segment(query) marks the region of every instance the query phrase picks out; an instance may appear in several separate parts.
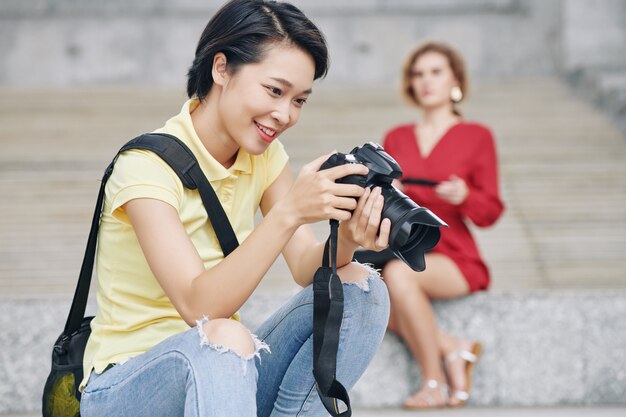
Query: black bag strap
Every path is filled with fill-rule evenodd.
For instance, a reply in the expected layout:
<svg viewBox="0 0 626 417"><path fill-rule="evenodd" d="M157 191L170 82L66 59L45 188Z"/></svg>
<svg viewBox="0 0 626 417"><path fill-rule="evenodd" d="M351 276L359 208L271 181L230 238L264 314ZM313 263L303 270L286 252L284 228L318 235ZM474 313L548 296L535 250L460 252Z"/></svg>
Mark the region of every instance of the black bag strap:
<svg viewBox="0 0 626 417"><path fill-rule="evenodd" d="M174 171L179 177L184 187L198 190L225 257L232 252L239 244L236 236L213 188L201 169L192 151L181 141L173 135L158 133L152 133L139 136L126 143L119 151L106 169L101 183L87 244L71 308L65 326L64 333L68 335L78 331L84 317L93 270L100 219L104 201L106 183L112 173L116 161L120 154L131 149L139 149L151 151L163 159Z"/></svg>
<svg viewBox="0 0 626 417"><path fill-rule="evenodd" d="M338 221L330 220L331 231L330 236L326 242L324 250L322 265L316 272L313 283L314 299L313 338L313 372L316 382L316 387L321 400L327 411L334 417L351 417L350 401L347 390L336 378L336 362L343 311L344 300L343 295L343 287L336 268L338 232ZM343 412L337 400L342 400L346 408Z"/></svg>

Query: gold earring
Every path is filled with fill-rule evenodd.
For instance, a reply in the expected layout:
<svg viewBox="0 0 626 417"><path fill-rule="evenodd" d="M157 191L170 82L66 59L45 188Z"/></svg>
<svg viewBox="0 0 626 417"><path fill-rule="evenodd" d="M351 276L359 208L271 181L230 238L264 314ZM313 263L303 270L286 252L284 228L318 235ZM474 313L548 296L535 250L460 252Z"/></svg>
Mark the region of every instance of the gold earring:
<svg viewBox="0 0 626 417"><path fill-rule="evenodd" d="M463 97L463 93L459 86L453 86L450 92L450 97L453 102L457 103L461 101Z"/></svg>

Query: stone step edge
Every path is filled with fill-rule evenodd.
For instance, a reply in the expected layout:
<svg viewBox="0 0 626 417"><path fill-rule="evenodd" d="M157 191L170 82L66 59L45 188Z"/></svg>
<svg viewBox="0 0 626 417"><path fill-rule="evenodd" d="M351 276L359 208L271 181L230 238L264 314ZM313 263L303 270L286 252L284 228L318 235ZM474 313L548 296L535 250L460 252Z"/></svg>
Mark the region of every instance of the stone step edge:
<svg viewBox="0 0 626 417"><path fill-rule="evenodd" d="M626 362L622 359L626 340L626 291L532 291L480 293L455 301L434 303L438 324L453 335L481 341L486 348L475 371L472 404L478 406L542 406L626 404ZM48 372L52 344L63 326L69 305L69 297L26 297L18 299L0 298L0 325L2 329L0 365L0 413L34 412L39 406L42 386ZM406 347L393 335L387 334L373 362L350 393L355 406L369 408L397 406L419 387L420 374ZM282 292L276 294L258 293L241 309L245 324L253 329L282 304L290 295Z"/></svg>

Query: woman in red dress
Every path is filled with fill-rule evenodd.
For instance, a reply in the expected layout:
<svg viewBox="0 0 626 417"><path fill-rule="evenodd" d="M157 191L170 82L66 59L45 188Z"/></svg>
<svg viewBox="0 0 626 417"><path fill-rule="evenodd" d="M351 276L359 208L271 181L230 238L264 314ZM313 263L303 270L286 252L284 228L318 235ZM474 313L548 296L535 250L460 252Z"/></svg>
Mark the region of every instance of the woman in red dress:
<svg viewBox="0 0 626 417"><path fill-rule="evenodd" d="M479 227L491 226L499 217L504 207L499 195L497 159L493 137L489 129L482 125L464 120L454 105L462 100L467 87L467 78L462 59L458 53L447 45L432 42L421 46L411 53L404 68L403 79L403 92L407 99L422 110L421 122L402 125L394 128L387 133L384 140L384 148L403 168L403 182L395 185L420 205L427 207L449 224L449 228L442 228L440 243L426 256L426 271L415 272L398 259L386 264L382 272L391 297L391 313L389 328L405 341L422 369L423 381L422 387L403 403L406 408L428 408L464 405L469 397L471 370L481 351L480 343L452 337L437 327L431 304L434 299L454 299L489 287L489 273L466 223L468 219ZM410 179L426 180L427 185L411 183Z"/></svg>

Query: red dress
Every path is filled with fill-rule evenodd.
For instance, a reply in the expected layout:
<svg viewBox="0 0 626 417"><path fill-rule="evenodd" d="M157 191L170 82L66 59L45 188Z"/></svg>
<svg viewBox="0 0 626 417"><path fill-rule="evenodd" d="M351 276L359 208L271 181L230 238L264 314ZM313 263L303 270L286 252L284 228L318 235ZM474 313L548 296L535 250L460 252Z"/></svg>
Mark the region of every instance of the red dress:
<svg viewBox="0 0 626 417"><path fill-rule="evenodd" d="M399 163L403 171L403 178L417 178L438 181L448 180L451 175L456 175L465 181L469 189L469 193L465 201L460 205L455 206L439 198L436 194L434 188L420 185L405 185L404 193L421 206L427 207L448 224L450 228L442 228L441 239L432 252L446 255L456 263L467 281L472 292L488 288L490 280L489 271L464 220L469 218L476 226L484 227L492 225L503 212L504 206L499 194L497 158L493 137L488 128L476 123L469 123L463 121L453 126L446 132L428 155L424 158L420 151L416 135L416 124L411 124L398 126L387 133L383 145L386 151Z"/></svg>

